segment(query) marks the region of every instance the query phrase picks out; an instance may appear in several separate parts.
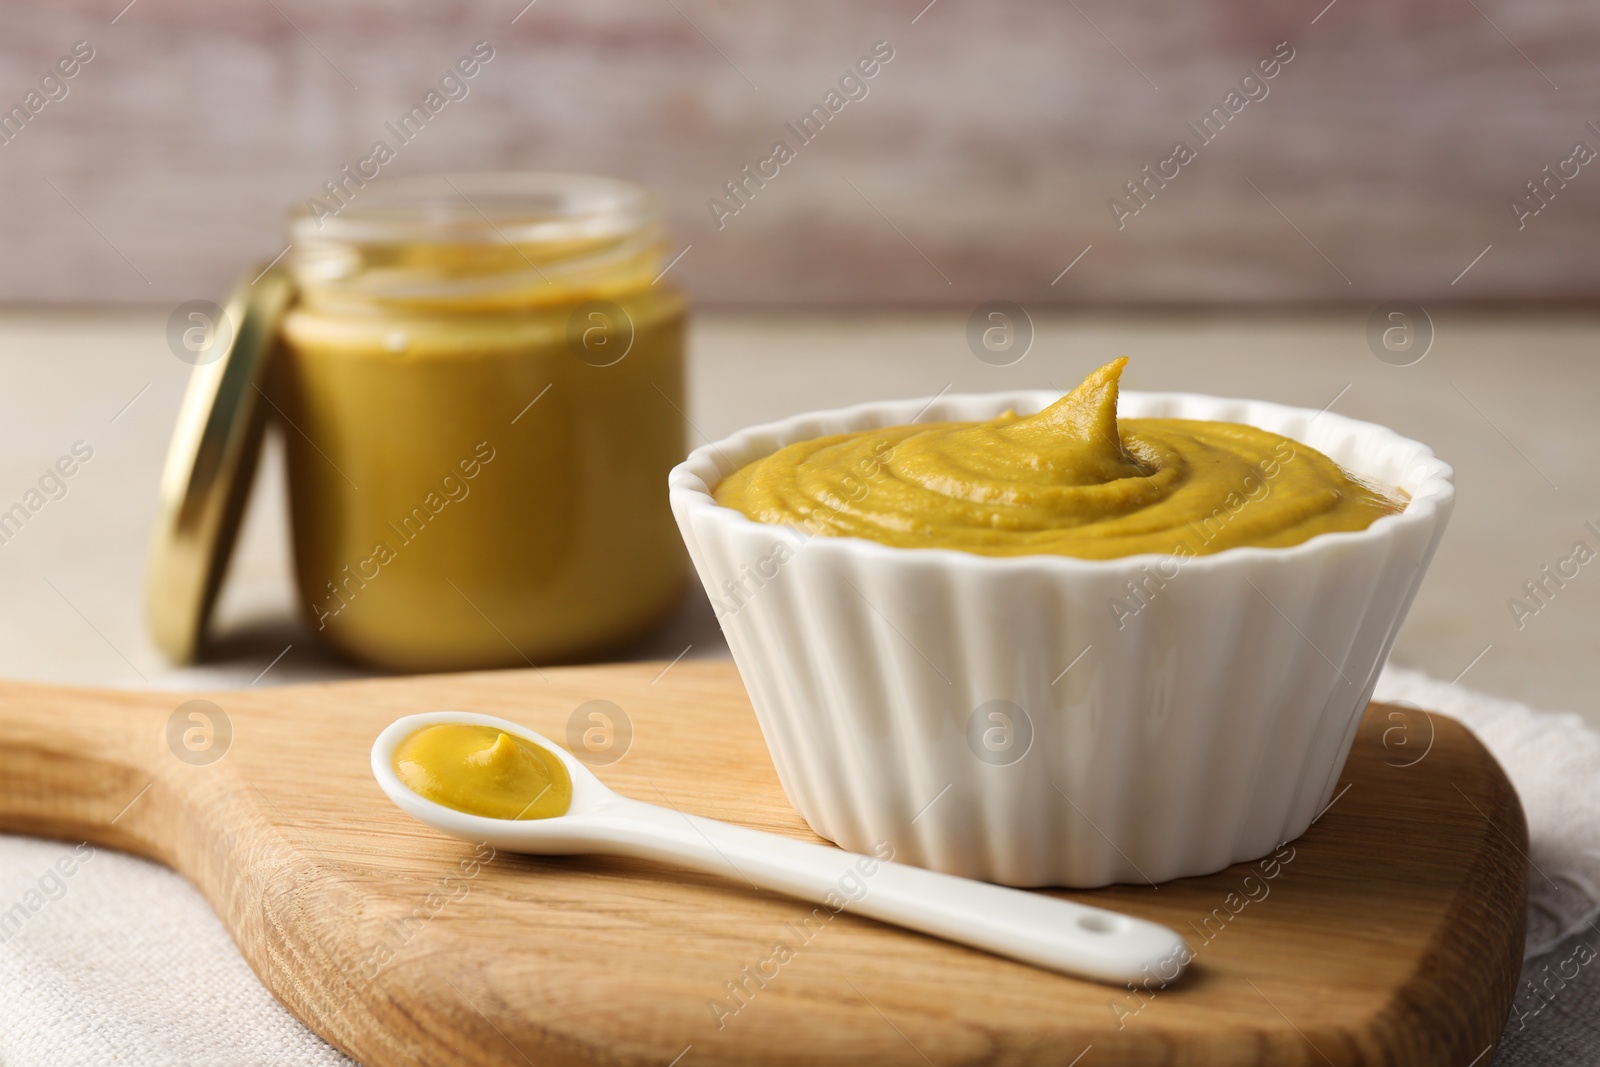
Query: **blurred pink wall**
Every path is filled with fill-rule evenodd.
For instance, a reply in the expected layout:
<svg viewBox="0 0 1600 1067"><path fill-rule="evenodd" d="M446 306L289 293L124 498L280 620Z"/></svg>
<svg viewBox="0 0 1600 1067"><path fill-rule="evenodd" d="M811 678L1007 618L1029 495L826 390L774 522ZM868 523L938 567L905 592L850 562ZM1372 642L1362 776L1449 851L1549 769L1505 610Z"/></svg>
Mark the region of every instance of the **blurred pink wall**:
<svg viewBox="0 0 1600 1067"><path fill-rule="evenodd" d="M1576 142L1600 148L1600 7L1591 0L1337 0L1168 3L1040 0L760 3L749 0L548 0L483 3L136 0L72 0L0 6L0 112L44 100L0 145L0 301L175 301L216 294L245 266L282 250L282 214L370 150L480 40L494 56L376 178L441 170L532 168L613 172L646 181L664 194L684 256L673 272L705 304L1238 301L1242 302L1593 298L1600 290L1600 165L1574 161ZM808 144L789 131L881 40L893 58L834 98L845 101ZM734 215L707 206L747 164L772 175ZM82 40L94 54L70 79L39 83ZM1268 81L1255 65L1281 45L1294 54ZM1209 144L1196 133L1214 106L1228 119ZM781 139L794 158L766 164ZM1138 178L1147 204L1126 192Z"/></svg>

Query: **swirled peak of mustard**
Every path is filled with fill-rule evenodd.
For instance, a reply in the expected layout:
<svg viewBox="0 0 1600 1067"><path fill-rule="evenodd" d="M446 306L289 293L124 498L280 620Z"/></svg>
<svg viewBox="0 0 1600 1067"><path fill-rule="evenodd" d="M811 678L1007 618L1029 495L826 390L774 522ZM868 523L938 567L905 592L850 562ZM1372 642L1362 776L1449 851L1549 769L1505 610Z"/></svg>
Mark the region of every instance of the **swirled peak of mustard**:
<svg viewBox="0 0 1600 1067"><path fill-rule="evenodd" d="M394 754L394 767L401 781L412 791L443 806L474 815L500 819L538 819L564 815L571 805L572 791L570 775L559 758L541 747L510 735L496 727L464 723L443 723L420 729L402 742Z"/></svg>
<svg viewBox="0 0 1600 1067"><path fill-rule="evenodd" d="M948 548L995 556L1050 554L1099 559L1149 553L1199 556L1239 546L1294 546L1322 533L1359 530L1405 506L1402 494L1361 483L1325 455L1300 442L1255 427L1227 422L1160 418L1120 420L1117 416L1118 383L1127 358L1120 358L1092 373L1079 387L1035 415L1019 416L1010 410L991 421L907 425L829 436L796 443L736 470L715 489L715 500L758 521L798 527L812 534L857 537L901 547Z"/></svg>

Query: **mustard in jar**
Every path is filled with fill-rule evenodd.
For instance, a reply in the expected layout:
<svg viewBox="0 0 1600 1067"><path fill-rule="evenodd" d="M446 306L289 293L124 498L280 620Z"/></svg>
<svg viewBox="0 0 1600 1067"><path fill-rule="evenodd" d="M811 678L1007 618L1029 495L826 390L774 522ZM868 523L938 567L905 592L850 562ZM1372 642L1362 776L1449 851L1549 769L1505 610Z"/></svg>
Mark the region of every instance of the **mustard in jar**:
<svg viewBox="0 0 1600 1067"><path fill-rule="evenodd" d="M319 636L356 660L392 669L433 670L516 666L591 655L643 633L674 609L687 571L665 492L666 473L684 451L683 298L662 276L666 240L654 197L627 181L569 175L511 174L392 180L357 190L337 213L303 213L292 221L289 259L299 296L282 324L284 351L272 397L285 426L296 579L306 619Z"/></svg>

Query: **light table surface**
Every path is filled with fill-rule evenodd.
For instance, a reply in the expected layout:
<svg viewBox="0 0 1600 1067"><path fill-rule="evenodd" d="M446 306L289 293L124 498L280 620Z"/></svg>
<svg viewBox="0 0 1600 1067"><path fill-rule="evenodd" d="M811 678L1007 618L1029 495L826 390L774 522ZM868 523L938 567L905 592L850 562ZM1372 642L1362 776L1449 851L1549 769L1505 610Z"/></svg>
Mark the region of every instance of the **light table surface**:
<svg viewBox="0 0 1600 1067"><path fill-rule="evenodd" d="M1600 725L1600 561L1583 567L1559 588L1547 582L1543 605L1528 599L1524 586L1583 542L1600 551L1600 485L1600 367L1600 316L1572 311L1433 311L1437 337L1426 357L1408 368L1385 364L1367 348L1365 309L1309 313L1035 313L1036 337L1027 356L1008 368L987 365L968 350L964 313L699 315L691 336L690 409L695 443L800 411L887 398L1027 388L1070 388L1088 370L1117 355L1128 355L1127 388L1256 397L1373 420L1426 443L1456 468L1459 497L1454 518L1394 652L1394 662L1515 698L1538 707L1576 711ZM16 310L0 313L0 510L18 500L78 440L94 450L58 500L49 501L0 551L0 676L83 684L188 688L279 684L362 673L324 653L297 617L292 598L282 461L275 443L269 445L218 614L219 656L202 667L176 669L165 663L143 627L142 576L160 466L189 366L172 356L165 339L166 309L141 310ZM629 653L664 658L727 654L707 603L697 592L669 627ZM1518 619L1509 605L1515 597L1539 609Z"/></svg>

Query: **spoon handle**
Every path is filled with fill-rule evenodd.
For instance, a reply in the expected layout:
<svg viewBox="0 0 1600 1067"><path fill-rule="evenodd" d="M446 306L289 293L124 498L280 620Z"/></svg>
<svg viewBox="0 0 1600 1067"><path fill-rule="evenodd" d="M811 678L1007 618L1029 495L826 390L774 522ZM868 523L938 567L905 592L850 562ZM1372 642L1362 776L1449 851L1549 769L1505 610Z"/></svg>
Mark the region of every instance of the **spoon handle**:
<svg viewBox="0 0 1600 1067"><path fill-rule="evenodd" d="M856 854L619 797L622 802L608 811L605 851L665 862L731 878L817 904L832 912L847 911L1062 973L1111 982L1152 980L1163 983L1177 977L1191 956L1183 939L1165 926L1040 893L1010 888L887 861L893 850L883 845L875 856Z"/></svg>

